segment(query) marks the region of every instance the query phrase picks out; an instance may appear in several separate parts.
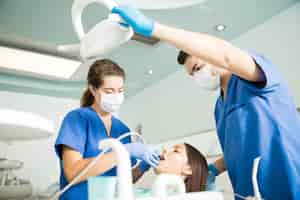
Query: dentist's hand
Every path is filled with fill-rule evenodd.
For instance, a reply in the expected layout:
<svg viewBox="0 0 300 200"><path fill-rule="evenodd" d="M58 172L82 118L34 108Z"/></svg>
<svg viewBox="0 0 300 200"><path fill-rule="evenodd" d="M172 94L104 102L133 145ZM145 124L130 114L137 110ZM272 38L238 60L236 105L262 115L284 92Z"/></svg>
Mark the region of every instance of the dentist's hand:
<svg viewBox="0 0 300 200"><path fill-rule="evenodd" d="M112 10L112 13L115 13L120 15L126 23L127 23L132 27L135 32L140 34L144 36L151 37L153 32L154 26L154 21L145 16L145 15L132 5L121 5L116 7L115 6Z"/></svg>
<svg viewBox="0 0 300 200"><path fill-rule="evenodd" d="M131 157L141 160L152 167L157 167L159 163L160 159L158 153L153 150L146 145L141 143L127 143L129 144L124 144L125 147L129 153Z"/></svg>

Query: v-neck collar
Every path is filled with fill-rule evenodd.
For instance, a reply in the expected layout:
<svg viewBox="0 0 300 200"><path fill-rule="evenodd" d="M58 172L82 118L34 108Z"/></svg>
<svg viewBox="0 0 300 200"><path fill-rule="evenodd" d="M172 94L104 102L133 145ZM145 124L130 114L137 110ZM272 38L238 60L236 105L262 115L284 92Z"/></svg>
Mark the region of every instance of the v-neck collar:
<svg viewBox="0 0 300 200"><path fill-rule="evenodd" d="M113 137L114 135L113 136L114 130L113 132L114 117L112 114L111 119L111 126L109 132L109 134L105 126L104 122L97 112L90 106L88 108L95 114L98 119L97 121L98 121L103 128L105 132L107 137Z"/></svg>
<svg viewBox="0 0 300 200"><path fill-rule="evenodd" d="M226 93L226 95L223 89L221 87L220 92L220 100L223 106L224 105L228 102L228 100L229 96L229 94L230 96L229 91L231 88L232 83L231 83L233 79L234 75L235 74L231 74L227 84Z"/></svg>

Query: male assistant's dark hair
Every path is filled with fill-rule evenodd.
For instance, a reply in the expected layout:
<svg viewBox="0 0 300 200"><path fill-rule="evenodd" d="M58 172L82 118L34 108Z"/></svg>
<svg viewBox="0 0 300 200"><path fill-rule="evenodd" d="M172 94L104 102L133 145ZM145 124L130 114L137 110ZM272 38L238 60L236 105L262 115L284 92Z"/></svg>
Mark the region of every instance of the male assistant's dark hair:
<svg viewBox="0 0 300 200"><path fill-rule="evenodd" d="M184 65L186 61L186 60L190 55L185 52L181 50L178 54L177 59L177 61L180 65Z"/></svg>

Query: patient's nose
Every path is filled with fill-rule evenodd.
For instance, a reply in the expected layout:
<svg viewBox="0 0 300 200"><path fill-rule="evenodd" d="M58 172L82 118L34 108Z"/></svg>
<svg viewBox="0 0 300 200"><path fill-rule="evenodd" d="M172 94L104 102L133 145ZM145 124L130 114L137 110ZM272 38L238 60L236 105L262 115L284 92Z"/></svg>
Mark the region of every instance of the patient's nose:
<svg viewBox="0 0 300 200"><path fill-rule="evenodd" d="M168 152L168 150L167 149L163 149L161 156L161 160L165 160L167 156Z"/></svg>

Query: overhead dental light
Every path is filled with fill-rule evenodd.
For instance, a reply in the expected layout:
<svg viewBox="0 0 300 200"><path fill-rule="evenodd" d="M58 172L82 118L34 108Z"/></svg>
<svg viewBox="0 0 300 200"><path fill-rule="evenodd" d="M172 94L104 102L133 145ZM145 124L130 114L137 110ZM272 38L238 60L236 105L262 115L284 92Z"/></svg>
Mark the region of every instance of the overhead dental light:
<svg viewBox="0 0 300 200"><path fill-rule="evenodd" d="M198 4L204 3L207 0L116 0L119 4L130 3L135 5L139 8L142 9L153 10L168 9L172 9L185 7L192 6Z"/></svg>
<svg viewBox="0 0 300 200"><path fill-rule="evenodd" d="M117 6L117 3L113 0L74 0L72 7L72 20L75 31L77 35L80 40L80 44L58 46L58 50L66 52L80 53L80 57L85 61L90 60L101 57L113 50L119 47L131 39L134 33L132 27L125 27L119 24L123 21L120 16L116 14L109 14L107 18L95 25L91 30L86 33L83 28L82 21L82 16L84 8L93 3L98 3L105 7L110 11L111 11L113 7Z"/></svg>
<svg viewBox="0 0 300 200"><path fill-rule="evenodd" d="M74 55L78 55L84 61L102 57L132 39L148 45L155 45L160 41L156 38L152 37L148 38L134 33L131 27L126 27L119 25L122 20L117 14L109 14L107 18L96 25L87 33L84 31L81 18L84 8L93 3L98 3L104 6L110 11L119 4L125 4L129 3L134 5L141 9L153 10L181 8L203 3L207 0L114 0L74 0L72 8L72 20L75 31L80 40L80 44L58 45L57 50L64 53L70 53Z"/></svg>
<svg viewBox="0 0 300 200"><path fill-rule="evenodd" d="M1 132L0 136L0 140L6 143L10 143L16 141L32 140L46 138L50 137L55 131L54 127L54 123L37 114L18 111L14 110L6 109L0 109L0 128Z"/></svg>

